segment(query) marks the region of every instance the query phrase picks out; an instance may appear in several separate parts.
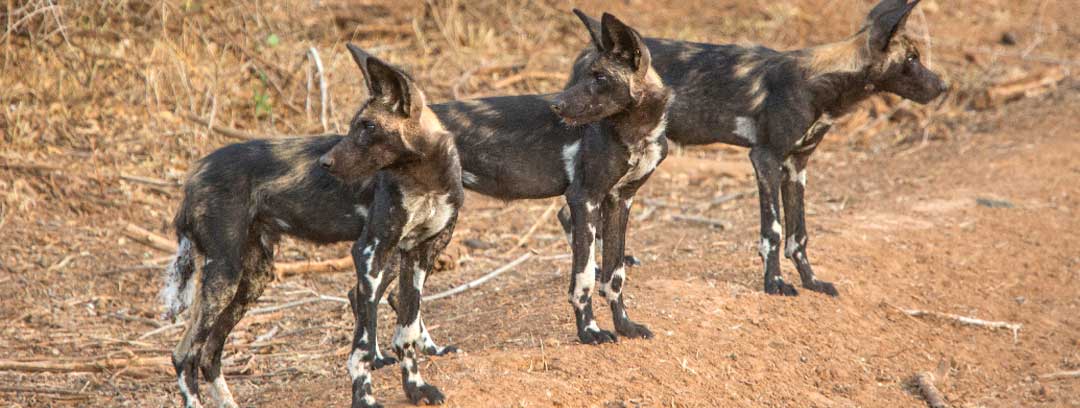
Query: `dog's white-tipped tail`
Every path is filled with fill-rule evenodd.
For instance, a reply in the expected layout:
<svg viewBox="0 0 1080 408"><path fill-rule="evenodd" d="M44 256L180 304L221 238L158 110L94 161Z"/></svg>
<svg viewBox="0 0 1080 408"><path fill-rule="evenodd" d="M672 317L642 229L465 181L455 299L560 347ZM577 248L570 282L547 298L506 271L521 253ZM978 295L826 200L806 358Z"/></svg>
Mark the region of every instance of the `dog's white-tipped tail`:
<svg viewBox="0 0 1080 408"><path fill-rule="evenodd" d="M163 319L170 320L185 310L191 303L195 285L190 282L195 270L195 259L192 250L192 242L186 237L181 237L177 252L165 270L164 283L160 296L165 308Z"/></svg>

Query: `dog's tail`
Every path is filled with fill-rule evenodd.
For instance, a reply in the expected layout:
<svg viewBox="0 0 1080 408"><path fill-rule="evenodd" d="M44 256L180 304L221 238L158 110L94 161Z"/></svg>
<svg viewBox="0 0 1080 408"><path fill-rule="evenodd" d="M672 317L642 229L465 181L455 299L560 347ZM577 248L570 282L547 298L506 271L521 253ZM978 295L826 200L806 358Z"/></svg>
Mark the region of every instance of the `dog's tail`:
<svg viewBox="0 0 1080 408"><path fill-rule="evenodd" d="M190 306L195 285L190 281L195 272L195 256L191 240L185 236L180 236L177 252L166 269L164 280L165 284L161 291L160 296L165 308L163 319L170 320L180 314Z"/></svg>

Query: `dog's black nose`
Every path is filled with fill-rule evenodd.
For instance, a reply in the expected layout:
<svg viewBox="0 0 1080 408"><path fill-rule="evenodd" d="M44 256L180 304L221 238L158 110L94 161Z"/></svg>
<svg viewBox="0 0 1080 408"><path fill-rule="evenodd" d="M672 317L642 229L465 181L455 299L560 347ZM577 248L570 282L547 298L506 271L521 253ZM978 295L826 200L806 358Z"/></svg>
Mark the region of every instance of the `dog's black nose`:
<svg viewBox="0 0 1080 408"><path fill-rule="evenodd" d="M334 162L332 158L331 159L328 155L324 155L319 158L319 163L322 167L326 169L330 169L333 165Z"/></svg>
<svg viewBox="0 0 1080 408"><path fill-rule="evenodd" d="M554 113L559 114L563 108L562 103L555 103L550 106L550 107Z"/></svg>

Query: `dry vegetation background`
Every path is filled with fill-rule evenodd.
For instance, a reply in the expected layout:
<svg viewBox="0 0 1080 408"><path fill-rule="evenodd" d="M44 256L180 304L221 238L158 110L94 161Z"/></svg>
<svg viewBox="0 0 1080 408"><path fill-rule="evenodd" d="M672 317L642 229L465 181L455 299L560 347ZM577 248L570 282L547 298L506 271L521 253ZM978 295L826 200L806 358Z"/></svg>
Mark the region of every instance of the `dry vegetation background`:
<svg viewBox="0 0 1080 408"><path fill-rule="evenodd" d="M362 80L343 44L353 42L414 74L433 102L490 95L557 91L587 37L569 8L613 12L649 36L713 42L761 43L785 50L835 40L855 31L872 3L849 0L738 1L670 0L584 1L460 0L390 1L4 1L0 8L3 61L0 88L0 332L0 405L171 406L175 393L166 359L179 330L157 319L159 271L169 254L147 236L173 237L169 223L179 199L178 185L190 164L219 146L249 138L341 132L363 97ZM886 96L872 99L835 127L814 166L864 162L882 154L899 161L924 161L937 147L957 145L961 156L1018 114L1041 117L1046 106L1059 106L1059 118L1077 115L1076 82L1071 75L1080 60L1079 14L1071 1L924 0L908 26L925 42L924 53L954 87L946 99L921 107ZM434 291L466 282L516 257L522 241L546 264L513 274L515 281L440 306L430 321L437 336L465 344L468 350L534 350L541 346L574 348L561 295L546 306L528 307L530 285L545 285L545 293L561 294L563 281L550 273L567 267L558 257L568 251L550 217L551 202L501 203L470 195L455 247L450 249L458 271L432 279ZM341 306L329 300L247 317L227 347L227 373L235 375L234 390L244 405L294 405L302 401L341 404L347 395L342 365L350 327ZM708 203L753 189L742 150L712 146L677 150L637 211L641 235L681 230L677 215L709 219L750 238L756 205L749 201ZM647 256L647 262L683 254L710 264L731 263L707 277L759 292L756 259L745 240L729 237L717 244L702 243L714 230L704 229L684 242L632 241L631 249ZM1077 404L1075 384L1032 389L1028 381L1014 397L985 392L1007 377L994 377L975 385L953 385L954 402L978 406L1000 398L1017 403ZM267 308L319 294L341 296L349 284L349 272L285 278L263 296ZM534 399L568 405L699 405L701 397L667 389L660 398L591 396L582 403L571 388L532 389ZM330 259L344 255L347 244L319 248L287 240L278 252L279 262ZM828 191L818 198L821 213L857 206L872 188L849 176L853 190ZM834 385L825 393L858 405L880 405L896 396L877 398ZM751 385L733 403L740 405L791 405L786 395L759 398ZM1047 370L1076 370L1080 355L1075 349L1064 357L1048 356ZM878 382L897 384L906 405L918 400L906 377L877 377ZM391 372L378 378L380 398L394 402L399 394ZM452 385L447 387L452 404L471 405ZM442 374L440 383L466 384L454 374ZM550 342L528 327L558 333ZM516 315L516 323L501 325L498 316ZM833 380L851 372L821 374ZM509 295L480 300L480 293Z"/></svg>

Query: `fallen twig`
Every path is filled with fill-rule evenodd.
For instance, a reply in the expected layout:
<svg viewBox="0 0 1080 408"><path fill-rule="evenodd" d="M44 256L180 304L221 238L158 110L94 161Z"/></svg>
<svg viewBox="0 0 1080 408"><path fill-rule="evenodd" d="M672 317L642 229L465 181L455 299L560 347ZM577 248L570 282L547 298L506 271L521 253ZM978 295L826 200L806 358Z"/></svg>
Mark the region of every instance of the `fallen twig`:
<svg viewBox="0 0 1080 408"><path fill-rule="evenodd" d="M52 394L61 395L84 396L88 394L81 392L72 390L48 387L39 387L5 386L0 386L0 392L28 393L35 394Z"/></svg>
<svg viewBox="0 0 1080 408"><path fill-rule="evenodd" d="M316 73L319 79L320 99L320 120L324 131L328 131L327 111L328 105L328 94L327 85L324 72L323 64L315 47L310 47L308 54L316 69Z"/></svg>
<svg viewBox="0 0 1080 408"><path fill-rule="evenodd" d="M179 183L163 180L145 177L132 175L121 173L119 176L121 179L133 182L155 186L162 187L178 187L181 185Z"/></svg>
<svg viewBox="0 0 1080 408"><path fill-rule="evenodd" d="M282 277L303 274L322 273L340 271L350 269L355 265L351 255L335 259L320 261L301 261L275 264L275 272Z"/></svg>
<svg viewBox="0 0 1080 408"><path fill-rule="evenodd" d="M714 199L709 203L710 207L722 204L731 201L743 198L749 196L755 192L751 190L745 190L747 191L742 191L723 195Z"/></svg>
<svg viewBox="0 0 1080 408"><path fill-rule="evenodd" d="M236 139L247 140L253 140L265 138L266 136L259 135L231 128L215 124L211 125L209 121L188 113L181 112L180 116L192 122L205 126L222 135Z"/></svg>
<svg viewBox="0 0 1080 408"><path fill-rule="evenodd" d="M566 79L566 75L562 73L539 71L528 71L512 75L491 85L493 89L500 89L508 87L522 81L533 79L542 79L559 81L563 81Z"/></svg>
<svg viewBox="0 0 1080 408"><path fill-rule="evenodd" d="M730 223L721 220L717 220L698 216L676 214L672 215L672 219L680 221L702 224L712 227L722 229L726 229L730 228Z"/></svg>
<svg viewBox="0 0 1080 408"><path fill-rule="evenodd" d="M943 396L934 384L935 378L934 374L930 372L921 372L915 375L915 379L919 389L926 400L928 405L932 408L947 408L947 405Z"/></svg>
<svg viewBox="0 0 1080 408"><path fill-rule="evenodd" d="M1046 374L1039 377L1039 378L1052 380L1074 378L1080 378L1080 370L1074 370L1072 371L1063 371Z"/></svg>
<svg viewBox="0 0 1080 408"><path fill-rule="evenodd" d="M171 357L134 357L132 358L106 358L90 361L10 361L0 360L0 371L39 372L65 373L84 372L101 372L118 370L135 367L159 367L172 371Z"/></svg>
<svg viewBox="0 0 1080 408"><path fill-rule="evenodd" d="M307 304L324 301L329 301L347 304L349 304L349 300L344 298L319 294L321 295L289 302L279 305L253 309L247 313L248 316L252 316L274 312Z"/></svg>
<svg viewBox="0 0 1080 408"><path fill-rule="evenodd" d="M423 297L423 301L427 302L451 296L479 286L497 276L519 265L534 256L531 252L527 252L516 259L472 281L467 283L443 292Z"/></svg>
<svg viewBox="0 0 1080 408"><path fill-rule="evenodd" d="M988 321L969 317L946 313L911 309L900 309L906 314L910 316L919 317L931 316L954 321L962 324L975 326L986 327L992 329L996 329L1003 328L1011 330L1014 338L1015 343L1018 338L1018 332L1021 328L1023 324L998 321Z"/></svg>
<svg viewBox="0 0 1080 408"><path fill-rule="evenodd" d="M558 208L559 200L552 200L551 204L547 207L540 217L538 217L530 228L519 238L514 246L515 248L524 246L528 241L529 239L541 224L545 222L550 215Z"/></svg>
<svg viewBox="0 0 1080 408"><path fill-rule="evenodd" d="M157 234L130 223L127 223L124 229L124 234L140 243L159 250L167 252L176 252L176 244L170 240Z"/></svg>

